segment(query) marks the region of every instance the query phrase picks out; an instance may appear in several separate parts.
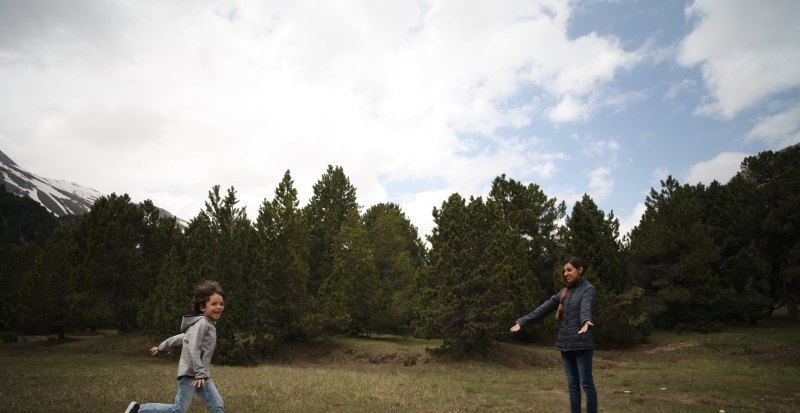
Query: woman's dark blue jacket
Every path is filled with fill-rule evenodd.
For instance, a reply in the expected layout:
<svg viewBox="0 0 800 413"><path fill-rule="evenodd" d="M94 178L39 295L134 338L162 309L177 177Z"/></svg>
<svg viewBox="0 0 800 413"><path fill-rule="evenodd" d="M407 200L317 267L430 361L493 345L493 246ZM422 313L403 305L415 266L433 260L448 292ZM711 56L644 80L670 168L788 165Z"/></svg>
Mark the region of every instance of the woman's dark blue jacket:
<svg viewBox="0 0 800 413"><path fill-rule="evenodd" d="M596 289L584 277L580 277L572 286L566 287L570 292L563 304L563 312L559 324L559 328L555 346L562 351L594 349L592 328L582 335L577 333L586 321L592 321L592 305L596 295ZM558 308L562 289L529 314L516 321L521 327L533 320L539 319Z"/></svg>

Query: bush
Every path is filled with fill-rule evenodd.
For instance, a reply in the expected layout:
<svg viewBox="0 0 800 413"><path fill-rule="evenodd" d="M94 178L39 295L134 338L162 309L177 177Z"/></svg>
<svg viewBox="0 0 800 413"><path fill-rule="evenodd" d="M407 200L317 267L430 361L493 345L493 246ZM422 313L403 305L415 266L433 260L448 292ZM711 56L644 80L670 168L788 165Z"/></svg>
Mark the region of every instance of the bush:
<svg viewBox="0 0 800 413"><path fill-rule="evenodd" d="M606 293L599 295L598 300L595 304L595 321L596 327L594 333L597 343L607 348L620 347L630 347L644 341L652 330L652 323L648 315L641 310L641 298L645 290L635 287L621 294Z"/></svg>
<svg viewBox="0 0 800 413"><path fill-rule="evenodd" d="M238 365L251 366L256 365L265 357L274 353L277 343L274 337L266 334L256 336L252 336L234 341L223 339L218 340L214 356L214 363L221 365Z"/></svg>
<svg viewBox="0 0 800 413"><path fill-rule="evenodd" d="M0 340L4 343L16 343L18 340L18 335L16 332L10 331L3 331L5 332L0 332Z"/></svg>
<svg viewBox="0 0 800 413"><path fill-rule="evenodd" d="M250 366L258 364L258 358L250 345L246 343L232 345L227 341L219 341L214 355L214 364L225 365L239 365Z"/></svg>

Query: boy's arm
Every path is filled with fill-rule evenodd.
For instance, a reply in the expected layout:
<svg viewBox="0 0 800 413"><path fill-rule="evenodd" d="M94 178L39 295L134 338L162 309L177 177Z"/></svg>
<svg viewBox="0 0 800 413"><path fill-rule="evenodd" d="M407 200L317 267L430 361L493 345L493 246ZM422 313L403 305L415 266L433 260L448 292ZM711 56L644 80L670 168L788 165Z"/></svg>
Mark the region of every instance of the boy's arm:
<svg viewBox="0 0 800 413"><path fill-rule="evenodd" d="M180 347L182 344L183 339L186 334L182 333L171 337L167 339L162 342L156 347L151 348L151 353L154 355L153 349L156 349L156 352L166 353L170 351L171 348Z"/></svg>

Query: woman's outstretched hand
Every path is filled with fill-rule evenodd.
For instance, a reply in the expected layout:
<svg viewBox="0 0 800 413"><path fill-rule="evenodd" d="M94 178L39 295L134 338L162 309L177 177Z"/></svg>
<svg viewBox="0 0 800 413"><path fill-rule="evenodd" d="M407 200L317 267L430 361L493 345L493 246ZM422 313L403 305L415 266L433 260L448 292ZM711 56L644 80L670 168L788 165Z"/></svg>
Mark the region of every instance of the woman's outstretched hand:
<svg viewBox="0 0 800 413"><path fill-rule="evenodd" d="M594 325L591 321L587 321L578 332L579 334L583 334L587 332L589 328L593 327Z"/></svg>
<svg viewBox="0 0 800 413"><path fill-rule="evenodd" d="M518 332L521 328L521 327L518 323L514 323L516 324L510 328L510 332Z"/></svg>

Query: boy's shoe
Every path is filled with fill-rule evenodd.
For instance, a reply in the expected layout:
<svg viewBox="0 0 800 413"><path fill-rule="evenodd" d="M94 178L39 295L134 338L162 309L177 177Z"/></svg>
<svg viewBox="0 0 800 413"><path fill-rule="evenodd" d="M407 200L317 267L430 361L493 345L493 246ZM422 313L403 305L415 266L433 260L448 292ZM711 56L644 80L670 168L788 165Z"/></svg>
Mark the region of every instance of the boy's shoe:
<svg viewBox="0 0 800 413"><path fill-rule="evenodd" d="M139 409L139 405L136 401L132 401L127 407L124 413L138 413Z"/></svg>

